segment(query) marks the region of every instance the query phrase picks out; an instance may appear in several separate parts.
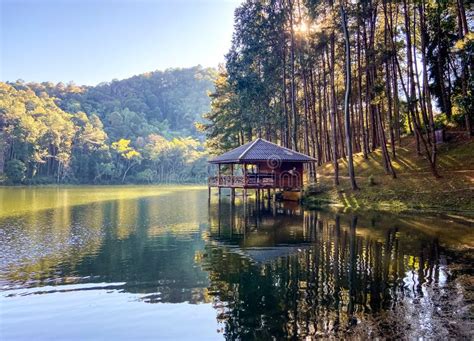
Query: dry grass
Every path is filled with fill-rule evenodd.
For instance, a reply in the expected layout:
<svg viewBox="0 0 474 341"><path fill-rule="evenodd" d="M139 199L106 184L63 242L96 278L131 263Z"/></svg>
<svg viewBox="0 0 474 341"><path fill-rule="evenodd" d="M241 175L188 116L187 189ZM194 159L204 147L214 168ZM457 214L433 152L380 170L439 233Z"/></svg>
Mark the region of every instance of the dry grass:
<svg viewBox="0 0 474 341"><path fill-rule="evenodd" d="M356 175L359 191L352 191L347 175L347 160L340 160L340 183L338 187L333 186L333 166L329 163L318 168L318 177L317 194L308 196L305 201L311 205L317 205L323 203L329 203L355 209L361 208L368 209L387 209L393 211L400 211L421 209L428 210L459 211L467 214L474 215L474 140L459 140L439 146L438 168L441 178L437 179L431 174L428 162L424 157L417 155L413 139L407 138L402 141L402 146L397 147L397 160L392 160L397 176L397 180L385 174L382 162L382 152L378 150L370 154L369 158L365 160L362 154L356 154L354 158ZM373 179L376 185L370 185L369 176Z"/></svg>

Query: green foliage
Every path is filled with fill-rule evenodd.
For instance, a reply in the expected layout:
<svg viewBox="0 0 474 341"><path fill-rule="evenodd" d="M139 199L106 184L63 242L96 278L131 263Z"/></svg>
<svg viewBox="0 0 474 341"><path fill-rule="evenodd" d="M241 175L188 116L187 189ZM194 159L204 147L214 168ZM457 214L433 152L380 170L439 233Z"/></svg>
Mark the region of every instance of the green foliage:
<svg viewBox="0 0 474 341"><path fill-rule="evenodd" d="M54 177L50 176L34 176L36 177L24 179L26 180L23 182L27 185L46 185L54 183L56 180Z"/></svg>
<svg viewBox="0 0 474 341"><path fill-rule="evenodd" d="M141 183L153 183L155 180L157 175L156 171L150 169L146 169L142 171L137 173L136 178L136 182Z"/></svg>
<svg viewBox="0 0 474 341"><path fill-rule="evenodd" d="M94 87L46 83L27 84L36 94L45 93L55 98L58 105L63 110L74 113L82 111L89 115L96 114L104 124L104 129L110 139L115 140L125 138L134 140L139 137L143 137L153 133L163 134L168 138L175 136L199 136L195 126L195 122L203 122L202 114L209 110L210 100L206 94L213 90L213 81L215 77L215 69L198 66L184 69L172 69L147 73L122 80L114 80L108 83L102 83Z"/></svg>
<svg viewBox="0 0 474 341"><path fill-rule="evenodd" d="M246 128L242 126L246 123L236 113L239 111L238 106L238 99L235 90L229 82L228 75L225 70L221 70L215 82L215 92L210 94L211 102L211 111L204 116L210 123L200 125L200 129L207 132L207 143L210 148L216 152L221 152L238 146L241 142L239 139L240 132Z"/></svg>
<svg viewBox="0 0 474 341"><path fill-rule="evenodd" d="M25 178L26 168L25 164L21 161L16 159L12 160L10 160L6 163L5 170L6 175L9 180L13 183L17 184L22 182Z"/></svg>
<svg viewBox="0 0 474 341"><path fill-rule="evenodd" d="M210 98L206 95L213 87L214 70L200 67L187 69L172 69L162 72L156 71L124 80L101 84L95 87L77 86L73 84L33 83L26 84L21 81L9 84L0 83L0 145L5 161L22 160L25 170L20 181L30 184L39 184L55 182L66 183L95 183L183 181L201 181L206 168L206 156L202 141L202 133L197 131L196 125L204 123L202 114L209 110Z"/></svg>
<svg viewBox="0 0 474 341"><path fill-rule="evenodd" d="M127 160L137 159L141 156L139 152L137 152L134 148L130 146L130 140L122 139L118 140L120 141L114 142L112 144L112 149L116 151L121 157Z"/></svg>
<svg viewBox="0 0 474 341"><path fill-rule="evenodd" d="M316 183L316 184L309 185L309 186L305 188L304 193L304 197L316 195L324 193L330 189L326 186L320 183Z"/></svg>
<svg viewBox="0 0 474 341"><path fill-rule="evenodd" d="M72 146L75 133L75 129L71 114L66 113L57 107L53 99L44 94L39 97L27 87L18 90L8 84L0 83L0 110L3 126L4 141L8 141L5 150L9 159L19 159L23 160L28 169L30 174L50 175L54 173L59 178L63 177L69 166Z"/></svg>
<svg viewBox="0 0 474 341"><path fill-rule="evenodd" d="M417 154L426 153L426 160L431 160L433 173L436 177L435 157L428 155L436 150L430 144L434 118L439 114L445 115L446 120L437 119L437 126L448 125L457 129L467 128L474 119L474 77L472 59L474 52L474 36L469 19L471 9L466 1L358 1L340 2L317 0L297 1L275 0L246 0L235 10L234 31L231 47L215 81L215 90L211 95L211 111L205 115L209 122L198 126L207 134L209 148L217 154L259 137L316 157L319 164L344 158L353 151L368 154L380 147L384 153L387 170L395 177L391 159L396 159L397 142L404 135L418 134L419 140ZM341 13L347 13L348 49L346 55L345 36L342 27ZM347 103L351 117L342 115ZM345 101L346 89L349 99ZM388 156L390 148L393 156Z"/></svg>

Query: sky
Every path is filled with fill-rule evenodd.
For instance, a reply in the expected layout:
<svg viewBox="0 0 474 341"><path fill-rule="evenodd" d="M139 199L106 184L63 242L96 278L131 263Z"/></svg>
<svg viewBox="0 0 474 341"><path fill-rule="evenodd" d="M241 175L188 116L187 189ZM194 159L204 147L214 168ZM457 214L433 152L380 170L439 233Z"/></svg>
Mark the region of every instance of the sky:
<svg viewBox="0 0 474 341"><path fill-rule="evenodd" d="M188 67L198 65L215 67L224 60L224 56L230 47L233 28L233 13L242 0L0 0L0 81L14 81L20 78L28 82L33 81L72 82L82 85L94 85L104 81L127 78L140 73L177 67Z"/></svg>

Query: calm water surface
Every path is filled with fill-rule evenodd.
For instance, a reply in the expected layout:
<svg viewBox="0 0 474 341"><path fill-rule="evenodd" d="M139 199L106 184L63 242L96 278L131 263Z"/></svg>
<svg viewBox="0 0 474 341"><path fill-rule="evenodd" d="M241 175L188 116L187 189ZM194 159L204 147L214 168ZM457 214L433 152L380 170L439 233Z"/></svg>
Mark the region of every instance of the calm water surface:
<svg viewBox="0 0 474 341"><path fill-rule="evenodd" d="M464 291L453 278L451 265L467 263L462 250L474 248L473 223L439 216L398 216L387 214L349 214L319 211L305 211L296 204L249 201L245 207L239 200L233 207L225 196L220 203L215 196L208 205L206 188L195 187L148 187L0 188L0 339L149 339L270 339L343 336L375 337L380 336L418 337L469 336L469 319L464 302Z"/></svg>

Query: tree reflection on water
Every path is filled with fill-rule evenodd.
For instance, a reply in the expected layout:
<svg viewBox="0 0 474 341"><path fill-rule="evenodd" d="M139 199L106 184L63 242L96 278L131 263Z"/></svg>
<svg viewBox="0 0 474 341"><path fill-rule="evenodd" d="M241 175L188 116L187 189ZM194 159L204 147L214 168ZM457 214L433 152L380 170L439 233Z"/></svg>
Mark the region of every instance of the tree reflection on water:
<svg viewBox="0 0 474 341"><path fill-rule="evenodd" d="M439 326L434 325L441 308L436 306L436 300L448 280L446 261L437 238L416 230L392 217L378 221L376 216L363 216L311 211L304 211L298 206L273 205L269 202L242 206L234 206L220 202L210 207L210 235L212 241L206 247L204 267L210 274L210 290L227 338L232 339L256 338L260 339L314 336L370 335L374 336L415 335L427 324L432 324L432 335L437 335Z"/></svg>
<svg viewBox="0 0 474 341"><path fill-rule="evenodd" d="M203 190L175 191L165 194L140 198L119 196L115 199L84 202L83 194L71 189L60 189L50 198L51 202L28 212L22 207L18 214L0 217L0 312L14 312L29 319L27 323L43 326L40 317L29 313L33 296L42 297L44 312L54 320L54 311L47 308L61 297L67 302L76 293L90 293L79 309L89 312L88 304L104 298L103 293L129 294L133 302L157 303L140 305L137 311L160 311L162 303L184 303L175 310L185 315L184 305L209 304L208 316L212 322L216 313L218 330L228 339L302 338L306 336L341 337L469 337L469 320L464 288L458 284L457 274L452 269L453 262L469 267L469 259L460 258L459 248L472 248L474 238L471 226L440 216L416 216L381 213L348 213L324 211L307 211L295 203L276 203L265 201L231 204L224 198L207 206L207 192ZM106 187L104 195L108 198L123 194L120 189ZM12 319L1 327L16 333L15 323L25 321ZM181 322L184 316L170 314L165 317L170 324ZM116 309L111 300L101 304L104 313ZM156 321L152 315L138 323L145 328ZM27 196L23 206L36 206L34 197ZM65 320L77 322L65 312ZM68 205L55 205L65 198ZM35 193L41 189L30 189Z"/></svg>

